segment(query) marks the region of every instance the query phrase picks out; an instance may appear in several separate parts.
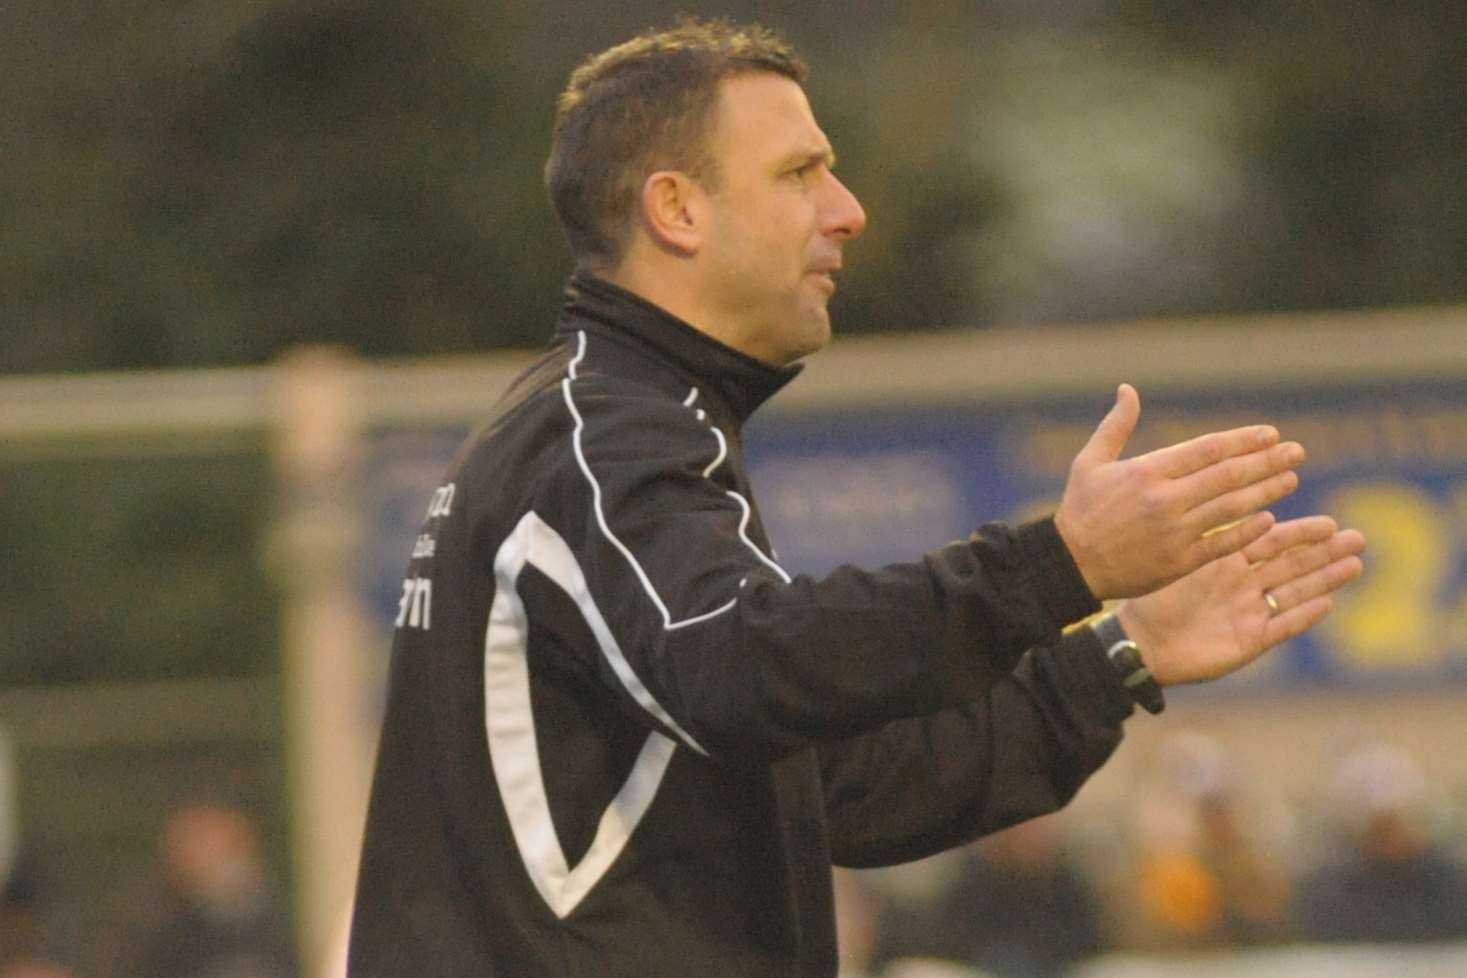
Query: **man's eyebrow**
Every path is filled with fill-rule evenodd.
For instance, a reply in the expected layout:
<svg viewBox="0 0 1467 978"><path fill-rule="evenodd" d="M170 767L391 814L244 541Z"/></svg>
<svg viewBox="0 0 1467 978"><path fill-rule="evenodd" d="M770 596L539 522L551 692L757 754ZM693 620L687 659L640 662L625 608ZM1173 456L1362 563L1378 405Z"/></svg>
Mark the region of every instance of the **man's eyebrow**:
<svg viewBox="0 0 1467 978"><path fill-rule="evenodd" d="M784 167L802 166L813 163L823 163L829 168L833 169L836 164L836 155L833 149L828 147L810 147L791 152L784 160Z"/></svg>

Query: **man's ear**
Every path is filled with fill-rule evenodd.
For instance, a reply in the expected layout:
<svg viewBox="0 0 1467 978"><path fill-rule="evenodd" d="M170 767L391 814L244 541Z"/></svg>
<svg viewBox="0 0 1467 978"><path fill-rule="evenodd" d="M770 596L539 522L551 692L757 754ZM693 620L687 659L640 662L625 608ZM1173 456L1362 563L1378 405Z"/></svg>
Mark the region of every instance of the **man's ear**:
<svg viewBox="0 0 1467 978"><path fill-rule="evenodd" d="M700 249L705 228L705 213L702 206L703 190L691 177L681 171L663 170L650 174L643 185L640 197L640 216L649 236L658 247L686 256L694 255Z"/></svg>

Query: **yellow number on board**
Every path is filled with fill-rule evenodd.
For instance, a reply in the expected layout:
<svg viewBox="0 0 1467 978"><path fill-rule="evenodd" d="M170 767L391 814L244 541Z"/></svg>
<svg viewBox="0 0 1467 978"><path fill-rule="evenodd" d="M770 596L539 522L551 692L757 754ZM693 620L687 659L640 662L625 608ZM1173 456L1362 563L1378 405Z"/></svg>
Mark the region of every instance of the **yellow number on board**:
<svg viewBox="0 0 1467 978"><path fill-rule="evenodd" d="M1335 611L1323 624L1326 637L1347 662L1364 670L1412 667L1440 661L1446 653L1446 629L1437 598L1453 552L1453 522L1431 495L1407 483L1359 483L1338 489L1325 500L1321 511L1336 517L1341 525L1359 528L1368 540L1367 568L1362 580L1338 598Z"/></svg>

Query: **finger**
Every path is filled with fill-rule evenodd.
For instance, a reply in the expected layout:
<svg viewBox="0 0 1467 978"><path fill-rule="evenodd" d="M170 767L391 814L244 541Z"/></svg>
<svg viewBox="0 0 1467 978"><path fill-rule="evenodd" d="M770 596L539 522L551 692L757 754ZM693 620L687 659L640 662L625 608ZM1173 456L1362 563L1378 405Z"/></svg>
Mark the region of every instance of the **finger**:
<svg viewBox="0 0 1467 978"><path fill-rule="evenodd" d="M1304 447L1296 442L1286 442L1267 449L1229 458L1175 481L1181 503L1189 510L1232 492L1264 482L1276 476L1297 468L1305 459Z"/></svg>
<svg viewBox="0 0 1467 978"><path fill-rule="evenodd" d="M1330 595L1342 585L1360 576L1364 567L1358 557L1345 558L1285 586L1264 594L1272 594L1281 611L1274 617L1282 617L1295 609Z"/></svg>
<svg viewBox="0 0 1467 978"><path fill-rule="evenodd" d="M1153 451L1142 457L1153 461L1161 473L1169 478L1181 478L1233 457L1267 449L1277 444L1279 436L1277 429L1269 425L1260 425L1207 434L1175 445Z"/></svg>
<svg viewBox="0 0 1467 978"><path fill-rule="evenodd" d="M1270 648L1298 636L1328 615L1333 606L1332 599L1327 595L1322 595L1291 608L1269 619L1264 628L1264 648Z"/></svg>
<svg viewBox="0 0 1467 978"><path fill-rule="evenodd" d="M1323 541L1294 548L1283 553L1278 558L1257 566L1258 580L1263 589L1276 590L1292 581L1338 560L1363 553L1365 540L1358 530L1350 529L1335 533Z"/></svg>
<svg viewBox="0 0 1467 978"><path fill-rule="evenodd" d="M1358 555L1331 557L1326 553L1321 559L1319 551L1323 548L1308 548L1308 553L1301 551L1301 558L1308 558L1308 568L1274 585L1265 584L1266 578L1260 578L1263 589L1272 594L1279 607L1286 610L1317 596L1328 593L1360 576L1363 571L1363 562Z"/></svg>
<svg viewBox="0 0 1467 978"><path fill-rule="evenodd" d="M1330 564L1334 559L1326 542L1296 548L1257 568L1257 580L1262 589L1273 592L1276 599L1282 603L1286 587L1301 578Z"/></svg>
<svg viewBox="0 0 1467 978"><path fill-rule="evenodd" d="M1291 470L1282 472L1263 481L1232 492L1201 505L1187 514L1186 519L1194 525L1201 527L1212 527L1231 522L1258 511L1293 492L1298 486L1298 475Z"/></svg>
<svg viewBox="0 0 1467 978"><path fill-rule="evenodd" d="M1137 423L1140 411L1139 395L1131 384L1121 383L1118 388L1114 405L1100 423L1077 457L1077 461L1084 460L1094 464L1115 461L1119 458Z"/></svg>
<svg viewBox="0 0 1467 978"><path fill-rule="evenodd" d="M1197 567L1245 548L1264 537L1274 525L1275 521L1273 514L1265 510L1217 528L1203 535L1194 545Z"/></svg>
<svg viewBox="0 0 1467 978"><path fill-rule="evenodd" d="M1366 548L1366 540L1362 532L1352 528L1338 532L1329 542L1332 554L1337 557L1362 554Z"/></svg>
<svg viewBox="0 0 1467 978"><path fill-rule="evenodd" d="M1336 532L1337 524L1333 518L1322 514L1290 520L1274 525L1270 531L1244 549L1244 555L1251 564L1260 564L1296 547L1328 540Z"/></svg>

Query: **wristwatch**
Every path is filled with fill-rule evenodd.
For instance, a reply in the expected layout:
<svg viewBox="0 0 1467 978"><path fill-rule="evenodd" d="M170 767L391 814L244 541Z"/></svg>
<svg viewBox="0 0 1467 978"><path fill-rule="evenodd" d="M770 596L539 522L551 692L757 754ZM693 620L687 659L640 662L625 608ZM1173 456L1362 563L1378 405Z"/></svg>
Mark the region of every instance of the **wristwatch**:
<svg viewBox="0 0 1467 978"><path fill-rule="evenodd" d="M1105 614L1089 624L1106 651L1107 658L1120 677L1125 689L1134 701L1151 714L1159 714L1166 708L1163 690L1147 668L1136 643L1128 637L1114 614Z"/></svg>

